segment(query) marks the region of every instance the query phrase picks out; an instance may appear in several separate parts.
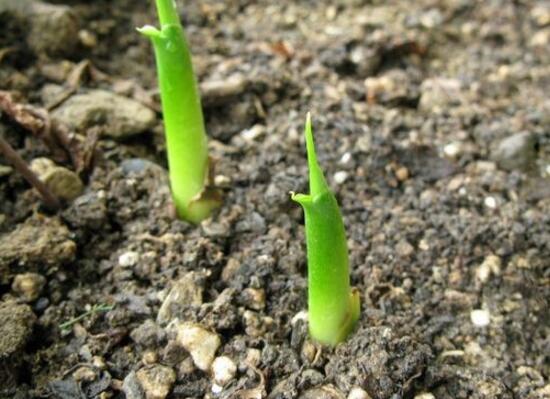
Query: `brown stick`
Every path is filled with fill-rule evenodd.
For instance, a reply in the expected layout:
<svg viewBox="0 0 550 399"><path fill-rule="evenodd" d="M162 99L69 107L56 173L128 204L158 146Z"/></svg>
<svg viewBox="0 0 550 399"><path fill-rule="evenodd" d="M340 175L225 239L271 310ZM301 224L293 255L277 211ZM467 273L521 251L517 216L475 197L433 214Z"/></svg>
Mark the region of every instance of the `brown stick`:
<svg viewBox="0 0 550 399"><path fill-rule="evenodd" d="M46 206L51 210L56 210L60 208L60 204L58 200L49 189L36 175L28 166L24 160L20 156L2 136L0 136L0 153L4 154L5 158L10 162L17 171L22 174L26 181L40 193Z"/></svg>

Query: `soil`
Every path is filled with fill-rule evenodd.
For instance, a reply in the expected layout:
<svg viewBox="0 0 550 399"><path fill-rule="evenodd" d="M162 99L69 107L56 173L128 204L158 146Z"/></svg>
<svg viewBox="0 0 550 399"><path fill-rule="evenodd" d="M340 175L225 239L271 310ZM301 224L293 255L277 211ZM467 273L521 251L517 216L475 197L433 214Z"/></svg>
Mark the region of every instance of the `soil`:
<svg viewBox="0 0 550 399"><path fill-rule="evenodd" d="M179 1L201 87L216 181L225 194L222 208L197 227L175 219L170 204L162 126L152 48L134 29L156 19L152 2L123 0L59 1L15 9L12 2L0 3L0 89L11 93L19 104L31 104L52 116L74 96L99 89L125 97L156 112L155 122L123 132L108 131L118 123L109 117L67 121L71 133L93 165L77 169L70 159L56 157L46 141L3 109L0 131L27 163L42 156L81 176L85 191L58 211L47 210L39 194L0 156L0 397L127 398L550 398L550 118L550 9L545 1L396 0L392 1ZM302 131L306 112L312 110L319 159L340 202L348 236L352 283L361 292L362 314L350 339L334 348L320 347L307 336L305 242L302 210L289 200L289 191L307 191L307 169ZM224 365L225 378L215 365Z"/></svg>

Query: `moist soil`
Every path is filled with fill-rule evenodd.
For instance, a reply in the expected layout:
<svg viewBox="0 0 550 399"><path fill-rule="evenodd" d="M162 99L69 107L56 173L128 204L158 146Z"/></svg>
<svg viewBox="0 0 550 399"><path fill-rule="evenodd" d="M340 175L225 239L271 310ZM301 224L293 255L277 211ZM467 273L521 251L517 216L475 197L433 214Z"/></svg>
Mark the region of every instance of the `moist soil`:
<svg viewBox="0 0 550 399"><path fill-rule="evenodd" d="M152 2L122 0L60 1L39 4L61 12L43 19L35 1L17 10L0 2L0 89L13 95L13 102L45 111L45 119L72 103L81 114L83 103L70 98L101 89L154 112L151 122L124 134L111 117L131 123L145 112L117 112L115 116L86 117L76 128L72 119L64 121L88 162L78 171L69 158L56 157L47 141L3 108L0 132L28 164L42 156L79 175L84 184L76 197L54 212L3 156L0 163L0 397L101 398L550 398L549 294L550 290L550 9L544 1L302 1L178 1L201 87L211 155L215 161L214 182L223 192L223 205L207 220L196 226L175 219L168 188L163 132L152 48L134 29L157 20ZM351 337L335 348L322 347L307 337L306 260L302 209L289 199L289 191L307 192L307 168L302 131L307 111L312 111L319 159L340 204L347 231L352 283L361 293L361 317ZM213 364L228 364L224 378L211 362L218 358ZM199 339L186 340L184 331L195 331ZM67 14L72 25L55 19Z"/></svg>

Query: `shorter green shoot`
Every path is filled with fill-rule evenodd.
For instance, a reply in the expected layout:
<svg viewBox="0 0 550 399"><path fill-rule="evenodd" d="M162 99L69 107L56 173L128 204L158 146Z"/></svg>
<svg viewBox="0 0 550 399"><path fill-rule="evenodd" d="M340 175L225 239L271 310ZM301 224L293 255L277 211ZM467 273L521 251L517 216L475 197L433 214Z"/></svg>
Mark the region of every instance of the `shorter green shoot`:
<svg viewBox="0 0 550 399"><path fill-rule="evenodd" d="M310 334L313 339L321 343L333 346L343 341L353 330L360 314L360 304L358 292L350 288L349 273L349 264L346 237L343 221L336 199L328 186L323 173L317 161L314 144L310 115L308 113L305 129L306 144L308 160L310 194L297 194L291 193L292 199L300 204L304 208L307 246L308 272L308 313Z"/></svg>
<svg viewBox="0 0 550 399"><path fill-rule="evenodd" d="M156 6L160 22L160 30L148 24L137 30L151 39L155 52L165 129L171 189L178 216L193 223L197 223L208 217L221 201L218 191L209 188L209 161L205 126L196 79L193 70L189 48L176 8L174 0L156 0Z"/></svg>

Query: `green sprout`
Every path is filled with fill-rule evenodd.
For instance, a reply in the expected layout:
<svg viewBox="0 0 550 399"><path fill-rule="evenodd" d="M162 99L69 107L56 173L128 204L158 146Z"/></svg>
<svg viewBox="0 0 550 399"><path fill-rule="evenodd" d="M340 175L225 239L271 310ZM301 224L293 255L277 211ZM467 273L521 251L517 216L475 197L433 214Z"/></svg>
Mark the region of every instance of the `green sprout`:
<svg viewBox="0 0 550 399"><path fill-rule="evenodd" d="M305 128L306 145L308 159L310 195L291 193L291 198L303 207L305 216L308 268L308 300L309 330L312 338L322 343L333 346L344 340L353 329L359 317L360 309L359 292L350 288L349 273L349 264L345 229L336 198L330 190L316 157L310 116L308 112Z"/></svg>
<svg viewBox="0 0 550 399"><path fill-rule="evenodd" d="M206 132L197 83L193 70L189 48L176 8L174 0L155 0L160 23L160 30L148 24L137 30L151 39L155 52L165 128L171 190L178 216L193 223L197 223L208 217L221 202L218 191L208 187L209 179L209 162Z"/></svg>
<svg viewBox="0 0 550 399"><path fill-rule="evenodd" d="M59 328L63 330L69 329L73 325L91 315L97 314L101 312L107 312L114 309L114 305L102 304L94 304L90 309L80 315L60 324Z"/></svg>

